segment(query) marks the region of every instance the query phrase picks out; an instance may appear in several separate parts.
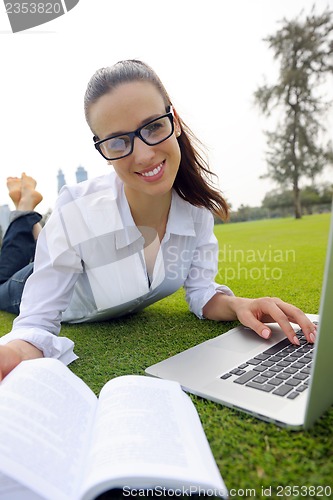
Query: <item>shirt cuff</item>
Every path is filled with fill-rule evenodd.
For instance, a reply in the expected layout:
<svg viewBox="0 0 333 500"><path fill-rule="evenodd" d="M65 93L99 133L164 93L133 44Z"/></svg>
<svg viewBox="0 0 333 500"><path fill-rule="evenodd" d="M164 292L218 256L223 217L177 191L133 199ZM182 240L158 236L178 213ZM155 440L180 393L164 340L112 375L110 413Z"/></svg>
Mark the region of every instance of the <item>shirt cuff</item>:
<svg viewBox="0 0 333 500"><path fill-rule="evenodd" d="M65 337L59 337L44 330L36 328L17 328L9 333L0 338L0 345L4 345L14 340L23 340L30 343L43 352L44 357L48 357L58 359L66 365L79 358L74 352L74 342Z"/></svg>
<svg viewBox="0 0 333 500"><path fill-rule="evenodd" d="M197 317L200 319L206 319L204 315L203 314L203 309L204 307L211 298L217 293L219 293L230 296L234 296L234 294L230 288L225 285L221 285L216 283L213 283L208 289L203 299L203 304Z"/></svg>

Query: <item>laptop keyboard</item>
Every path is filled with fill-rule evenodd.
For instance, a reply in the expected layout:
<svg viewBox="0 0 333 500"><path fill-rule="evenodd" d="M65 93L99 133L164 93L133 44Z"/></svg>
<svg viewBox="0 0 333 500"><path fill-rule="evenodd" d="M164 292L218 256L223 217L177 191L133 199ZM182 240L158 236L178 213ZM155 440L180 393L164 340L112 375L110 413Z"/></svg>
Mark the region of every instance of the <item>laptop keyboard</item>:
<svg viewBox="0 0 333 500"><path fill-rule="evenodd" d="M301 330L295 332L300 342L300 346L295 346L286 338L267 350L219 377L224 380L228 379L232 382L273 394L280 397L286 397L289 399L295 399L308 388L314 345L307 342Z"/></svg>

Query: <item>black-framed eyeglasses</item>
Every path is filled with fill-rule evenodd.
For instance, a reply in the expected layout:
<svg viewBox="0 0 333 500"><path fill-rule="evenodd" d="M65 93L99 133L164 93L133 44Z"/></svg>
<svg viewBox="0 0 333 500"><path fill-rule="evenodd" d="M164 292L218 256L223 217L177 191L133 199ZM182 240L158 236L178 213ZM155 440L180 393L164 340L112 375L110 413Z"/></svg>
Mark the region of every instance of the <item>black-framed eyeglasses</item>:
<svg viewBox="0 0 333 500"><path fill-rule="evenodd" d="M134 131L123 134L115 135L95 142L96 136L94 138L94 146L105 159L110 160L117 160L125 157L131 154L134 148L134 138L137 137L150 147L161 143L170 137L174 131L174 125L172 108L168 106L167 113L146 123Z"/></svg>

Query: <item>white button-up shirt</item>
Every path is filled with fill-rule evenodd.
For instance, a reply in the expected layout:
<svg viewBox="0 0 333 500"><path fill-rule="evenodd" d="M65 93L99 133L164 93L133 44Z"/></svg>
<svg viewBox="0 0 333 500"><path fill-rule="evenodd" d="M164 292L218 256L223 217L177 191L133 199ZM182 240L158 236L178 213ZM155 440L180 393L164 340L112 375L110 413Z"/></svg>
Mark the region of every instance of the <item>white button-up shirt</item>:
<svg viewBox="0 0 333 500"><path fill-rule="evenodd" d="M202 319L202 309L217 291L228 294L233 294L228 287L217 284L214 279L217 272L218 250L217 240L213 232L214 223L212 214L207 209L195 207L182 199L173 191L171 205L165 235L159 246L152 274L148 275L145 258L144 248L157 242L153 234L150 242L142 236L142 232L134 223L124 191L124 186L114 172L70 187L65 186L60 193L55 209L39 236L35 258L34 271L26 283L20 308L20 314L14 321L12 331L0 339L0 345L15 339L26 340L43 351L44 356L59 358L67 364L76 358L73 349L73 342L65 337L58 337L61 321L77 323L82 322L106 320L137 311L169 295L184 286L190 310Z"/></svg>

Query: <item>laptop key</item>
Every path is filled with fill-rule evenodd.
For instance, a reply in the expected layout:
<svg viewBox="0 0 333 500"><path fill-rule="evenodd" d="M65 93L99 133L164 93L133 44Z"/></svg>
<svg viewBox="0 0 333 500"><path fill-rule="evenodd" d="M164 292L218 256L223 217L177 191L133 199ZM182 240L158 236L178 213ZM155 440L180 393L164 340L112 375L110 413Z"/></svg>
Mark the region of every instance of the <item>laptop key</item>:
<svg viewBox="0 0 333 500"><path fill-rule="evenodd" d="M276 376L276 378L278 378L282 380L287 380L290 376L290 374L284 373L278 373Z"/></svg>
<svg viewBox="0 0 333 500"><path fill-rule="evenodd" d="M253 359L248 360L247 363L251 365L256 365L260 364L262 360L253 358Z"/></svg>
<svg viewBox="0 0 333 500"><path fill-rule="evenodd" d="M288 394L287 398L290 399L294 399L300 395L300 393L298 392L295 392Z"/></svg>
<svg viewBox="0 0 333 500"><path fill-rule="evenodd" d="M277 373L283 370L284 367L279 367L281 366L277 365L272 367L271 368L270 370L276 373Z"/></svg>
<svg viewBox="0 0 333 500"><path fill-rule="evenodd" d="M284 339L275 345L264 351L264 355L265 354L273 355L280 351L287 346L291 345L289 339L285 338L287 339Z"/></svg>
<svg viewBox="0 0 333 500"><path fill-rule="evenodd" d="M303 353L298 351L296 352L295 352L291 355L294 357L299 358L303 356Z"/></svg>
<svg viewBox="0 0 333 500"><path fill-rule="evenodd" d="M301 363L298 361L294 363L293 363L292 367L294 368L301 369L304 367L303 363Z"/></svg>
<svg viewBox="0 0 333 500"><path fill-rule="evenodd" d="M308 376L307 374L297 373L294 376L294 378L303 381L301 380L305 380L309 377Z"/></svg>
<svg viewBox="0 0 333 500"><path fill-rule="evenodd" d="M241 384L243 384L242 385L247 383L248 382L253 378L256 376L258 376L258 372L253 371L255 370L250 370L233 381L236 383Z"/></svg>
<svg viewBox="0 0 333 500"><path fill-rule="evenodd" d="M269 380L263 376L260 376L256 377L254 380L253 378L253 382L261 384L265 383Z"/></svg>
<svg viewBox="0 0 333 500"><path fill-rule="evenodd" d="M260 384L253 382L255 381L251 381L245 385L248 387L249 387L261 390L265 392L269 392L271 391L275 388L273 385L265 384Z"/></svg>
<svg viewBox="0 0 333 500"><path fill-rule="evenodd" d="M273 390L273 394L279 395L280 396L284 396L289 393L292 389L292 387L287 385L283 385L279 387L274 391Z"/></svg>
<svg viewBox="0 0 333 500"><path fill-rule="evenodd" d="M245 372L245 370L236 368L236 369L231 370L231 372L230 373L234 375L239 375L237 376L244 374Z"/></svg>
<svg viewBox="0 0 333 500"><path fill-rule="evenodd" d="M288 367L289 365L289 363L283 360L279 362L276 366L283 368Z"/></svg>
<svg viewBox="0 0 333 500"><path fill-rule="evenodd" d="M259 365L257 366L256 366L252 369L255 371L259 373L259 372L263 372L268 368L265 366Z"/></svg>
<svg viewBox="0 0 333 500"><path fill-rule="evenodd" d="M289 354L289 353L284 351L283 349L282 351L281 351L276 354L279 358L283 358L288 356Z"/></svg>
<svg viewBox="0 0 333 500"><path fill-rule="evenodd" d="M286 368L283 373L292 374L296 373L297 371L297 369L296 368L288 367L290 368Z"/></svg>
<svg viewBox="0 0 333 500"><path fill-rule="evenodd" d="M227 373L223 375L220 377L220 378L224 380L225 380L231 377L232 375L231 373Z"/></svg>
<svg viewBox="0 0 333 500"><path fill-rule="evenodd" d="M297 360L297 364L299 364L303 367L302 368L308 364L311 360L308 358L305 357L301 358Z"/></svg>
<svg viewBox="0 0 333 500"><path fill-rule="evenodd" d="M289 356L285 358L285 361L290 363L288 364L298 361L298 358L292 355Z"/></svg>
<svg viewBox="0 0 333 500"><path fill-rule="evenodd" d="M277 355L273 355L275 356L272 356L268 359L273 362L278 362L282 361L281 357Z"/></svg>
<svg viewBox="0 0 333 500"><path fill-rule="evenodd" d="M277 386L283 383L283 380L276 377L277 378L270 379L269 382L271 384Z"/></svg>
<svg viewBox="0 0 333 500"><path fill-rule="evenodd" d="M262 353L257 355L253 358L256 359L258 359L262 361L265 361L268 357L269 359L269 355Z"/></svg>
<svg viewBox="0 0 333 500"><path fill-rule="evenodd" d="M273 362L269 360L265 361L260 365L262 366L269 367L274 365L274 362Z"/></svg>
<svg viewBox="0 0 333 500"><path fill-rule="evenodd" d="M296 391L298 392L302 392L308 388L308 386L307 386L303 384L304 385L301 385L295 388Z"/></svg>
<svg viewBox="0 0 333 500"><path fill-rule="evenodd" d="M288 385L289 385L293 387L295 387L301 383L301 380L299 380L291 378L292 379L287 380L286 383Z"/></svg>

